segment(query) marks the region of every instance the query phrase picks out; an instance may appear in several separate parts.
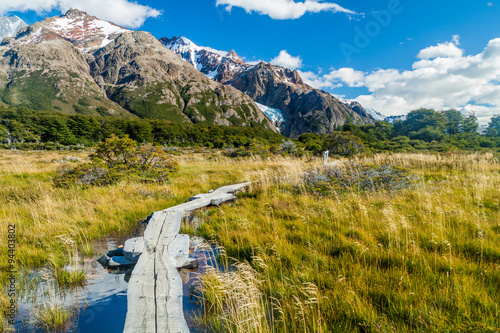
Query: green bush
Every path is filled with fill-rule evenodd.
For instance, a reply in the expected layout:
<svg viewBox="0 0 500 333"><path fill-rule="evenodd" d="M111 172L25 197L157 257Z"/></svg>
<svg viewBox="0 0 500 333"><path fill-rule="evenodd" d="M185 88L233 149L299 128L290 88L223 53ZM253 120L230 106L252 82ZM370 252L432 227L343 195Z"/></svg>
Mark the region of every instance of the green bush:
<svg viewBox="0 0 500 333"><path fill-rule="evenodd" d="M95 152L89 156L92 162L89 164L82 164L72 169L65 169L60 171L59 175L54 178L54 184L59 187L65 187L73 184L87 186L102 186L111 185L123 179L138 179L144 181L163 181L167 179L170 174L178 170L178 166L177 162L170 158L163 148L149 144L138 145L137 142L126 136L122 138L113 135L108 139L98 145Z"/></svg>
<svg viewBox="0 0 500 333"><path fill-rule="evenodd" d="M323 146L323 150L329 150L330 154L344 156L351 156L359 153L363 151L364 146L359 138L355 136L348 132L334 132L326 137Z"/></svg>

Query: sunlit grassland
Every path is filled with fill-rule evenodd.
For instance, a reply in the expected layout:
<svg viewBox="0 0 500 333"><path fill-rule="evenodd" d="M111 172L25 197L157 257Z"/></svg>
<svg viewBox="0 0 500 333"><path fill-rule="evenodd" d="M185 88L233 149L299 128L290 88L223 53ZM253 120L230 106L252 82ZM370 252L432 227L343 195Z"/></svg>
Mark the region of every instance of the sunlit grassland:
<svg viewBox="0 0 500 333"><path fill-rule="evenodd" d="M305 168L286 160L281 169L266 169L247 173L246 178L260 181L232 207L226 206L212 210L207 222L198 231L207 238L212 238L225 249L227 256L252 265L233 269L228 273L213 271L202 278L200 290L206 309L202 319L213 332L243 332L237 323L246 322L244 332L498 332L500 328L500 166L490 155L456 155L446 156L397 154L360 158L359 162L374 164L391 163L405 166L421 178L413 188L394 193L348 191L327 196L308 192L296 172ZM247 288L252 296L245 299L244 293L226 292ZM222 309L220 303L231 304ZM261 309L256 316L255 306Z"/></svg>
<svg viewBox="0 0 500 333"><path fill-rule="evenodd" d="M67 152L28 152L2 150L0 154L0 264L2 268L0 275L1 284L6 285L7 251L8 224L15 224L17 237L16 256L19 269L47 267L53 271L53 277L64 286L80 285L85 282L82 272L77 269L80 256L97 256L93 249L94 242L104 237L115 236L128 233L137 227L137 223L154 211L164 209L186 201L190 196L224 185L241 181L244 173L260 169L266 166L278 166L281 161L265 162L258 159L241 162L219 157L215 154L188 154L175 157L181 166L178 174L168 181L160 184L135 182L125 182L107 187L88 187L57 188L53 186L52 178L60 167L74 165L73 159L85 162L89 153ZM2 313L8 303L8 299L3 287L0 293L0 304ZM17 287L22 288L21 276Z"/></svg>
<svg viewBox="0 0 500 333"><path fill-rule="evenodd" d="M54 188L51 180L60 166L73 164L61 159L72 156L85 161L87 154L70 152L22 152L0 151L0 264L6 266L7 223L16 223L18 242L16 253L20 267L50 267L65 285L78 284L81 276L68 277L64 271L65 265L73 265L83 255L94 255L93 243L100 238L127 233L137 227L137 222L154 211L177 205L192 196L224 185L245 181L255 181L234 205L211 209L198 233L224 247L228 257L237 259L242 263L228 274L214 270L205 276L205 320L216 332L391 332L418 331L429 332L486 331L500 327L500 164L489 155L451 155L447 156L398 154L358 158L359 162L377 165L388 163L404 166L421 178L413 188L394 193L350 191L328 194L311 193L303 183L303 172L313 168L321 168L321 161L278 157L267 160L256 159L234 160L215 154L186 154L174 157L180 164L179 174L162 184L126 182L107 187ZM3 308L8 300L3 290L0 296ZM60 321L61 309L56 309L54 319ZM2 284L6 277L2 269Z"/></svg>

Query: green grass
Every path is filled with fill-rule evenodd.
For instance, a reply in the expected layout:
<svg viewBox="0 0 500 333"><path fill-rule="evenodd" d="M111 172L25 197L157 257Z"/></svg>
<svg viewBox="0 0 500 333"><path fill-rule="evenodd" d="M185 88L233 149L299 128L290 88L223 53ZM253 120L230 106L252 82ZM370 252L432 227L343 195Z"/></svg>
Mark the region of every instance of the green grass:
<svg viewBox="0 0 500 333"><path fill-rule="evenodd" d="M494 332L500 328L500 164L489 155L380 155L356 160L361 165L397 165L420 177L413 188L390 192L348 190L320 193L303 183L303 172L321 166L320 160L275 157L268 159L230 159L220 155L184 154L174 157L179 161L180 171L172 180L159 184L146 184L132 181L101 188L53 188L52 177L63 163L57 163L66 155L86 160L86 154L77 152L22 152L0 151L0 218L5 226L0 229L1 240L7 237L7 223L16 223L18 236L17 259L19 268L51 267L55 279L59 273L59 283L65 286L78 285L82 278L76 269L80 254L93 255L93 242L101 238L130 232L140 220L154 211L180 204L193 195L233 183L255 181L234 205L209 209L203 216L205 223L196 232L224 247L226 263L238 258L239 264L223 273L213 269L206 277L198 292L206 307L200 317L210 332ZM0 266L6 266L6 244L0 242ZM62 322L59 309L50 310L53 323ZM5 310L8 300L3 290L0 294L0 306ZM185 225L182 232L194 233L192 227ZM2 270L0 280L5 284L6 275Z"/></svg>
<svg viewBox="0 0 500 333"><path fill-rule="evenodd" d="M411 171L423 177L429 174L441 174L437 181L428 181L414 188L397 192L378 191L359 193L355 191L329 195L312 192L296 178L290 178L293 169L290 164L260 175L261 182L249 194L243 195L233 207L226 206L211 210L208 222L197 231L202 236L215 239L225 250L227 257L250 263L258 282L258 301L267 305L255 321L262 322L262 315L267 322L255 326L254 332L469 332L497 332L500 328L500 237L499 233L500 169L498 162L479 157L475 159L466 156L440 157L413 155L388 156L384 155L363 162L376 164L389 161L409 167ZM236 326L223 323L234 323L238 315L231 307L220 309L210 306L219 299L232 304L239 300L227 300L226 290L232 289L231 284L213 289L217 284L202 277L203 291L206 295L204 321L215 332L242 332ZM235 274L241 270L237 266L228 274ZM235 279L222 276L216 282Z"/></svg>
<svg viewBox="0 0 500 333"><path fill-rule="evenodd" d="M43 75L42 71L37 71L27 74L21 70L13 79L0 94L0 98L7 104L11 105L28 107L37 110L52 110L53 108L52 102L56 97L58 90L55 86L57 79Z"/></svg>
<svg viewBox="0 0 500 333"><path fill-rule="evenodd" d="M64 306L56 304L57 305L43 305L36 309L33 314L33 318L35 322L34 324L34 328L43 330L45 332L68 332L72 326L75 315L72 311L65 308Z"/></svg>

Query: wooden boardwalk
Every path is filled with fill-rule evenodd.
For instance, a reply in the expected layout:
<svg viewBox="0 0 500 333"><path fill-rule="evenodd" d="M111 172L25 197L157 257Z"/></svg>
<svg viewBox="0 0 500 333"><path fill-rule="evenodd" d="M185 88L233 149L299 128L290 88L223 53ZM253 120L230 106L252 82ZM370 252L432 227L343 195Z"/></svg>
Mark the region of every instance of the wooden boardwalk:
<svg viewBox="0 0 500 333"><path fill-rule="evenodd" d="M188 261L189 251L189 236L179 234L182 217L188 212L212 205L219 205L224 202L236 199L235 193L247 187L250 183L243 183L223 187L211 193L198 195L188 202L162 211L154 212L144 233L144 237L128 240L125 244L124 252L128 260L137 261L129 282L127 298L128 306L124 332L129 333L185 333L189 332L183 313L182 296L183 285L177 268L183 266Z"/></svg>

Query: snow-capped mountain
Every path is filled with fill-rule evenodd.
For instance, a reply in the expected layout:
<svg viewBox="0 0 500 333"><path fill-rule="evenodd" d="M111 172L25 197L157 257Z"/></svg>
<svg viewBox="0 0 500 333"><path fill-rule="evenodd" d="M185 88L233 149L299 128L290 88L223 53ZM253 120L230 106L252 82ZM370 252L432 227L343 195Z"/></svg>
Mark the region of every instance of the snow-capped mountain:
<svg viewBox="0 0 500 333"><path fill-rule="evenodd" d="M18 31L27 26L27 25L23 20L16 16L9 17L7 16L0 16L0 42L6 37L11 37L17 34Z"/></svg>
<svg viewBox="0 0 500 333"><path fill-rule="evenodd" d="M386 117L373 109L363 107L360 103L355 100L351 100L339 99L340 101L341 102L347 106L355 112L364 117L370 117L374 119L376 121L382 120Z"/></svg>
<svg viewBox="0 0 500 333"><path fill-rule="evenodd" d="M248 96L234 88L209 79L168 49L148 32L129 30L76 9L71 9L63 15L48 18L20 30L15 36L4 39L0 45L0 94L4 103L14 106L25 106L36 110L58 111L73 114L99 115L164 119L179 123L201 123L209 125L257 126L275 130L275 126ZM232 62L236 58L229 54Z"/></svg>
<svg viewBox="0 0 500 333"><path fill-rule="evenodd" d="M175 53L179 54L183 59L191 63L197 69L208 77L214 79L219 82L224 83L231 81L235 74L242 72L252 67L251 65L245 63L237 54L234 50L228 51L222 51L207 47L198 46L186 37L181 37L164 38L159 39L166 47Z"/></svg>
<svg viewBox="0 0 500 333"><path fill-rule="evenodd" d="M377 121L382 121L387 117L384 115L372 108L367 108L369 107L365 108L365 111L370 115Z"/></svg>
<svg viewBox="0 0 500 333"><path fill-rule="evenodd" d="M385 117L383 121L393 124L394 123L397 121L401 120L402 121L406 120L406 115L398 115L396 116L391 116Z"/></svg>
<svg viewBox="0 0 500 333"><path fill-rule="evenodd" d="M359 124L373 123L375 119L356 101L342 103L334 96L305 84L297 71L263 62L257 63L246 63L232 50L228 52L216 50L209 47L200 47L185 37L160 38L163 44L208 77L218 82L235 87L249 96L257 103L259 107L285 136L296 137L305 132L324 133L330 133L347 122Z"/></svg>
<svg viewBox="0 0 500 333"><path fill-rule="evenodd" d="M120 34L130 32L130 30L123 28L110 22L99 19L84 12L74 9L72 9L64 15L48 18L29 27L20 31L15 37L13 43L22 45L37 44L43 41L62 39L70 42L78 49L82 52L87 53L104 47Z"/></svg>

